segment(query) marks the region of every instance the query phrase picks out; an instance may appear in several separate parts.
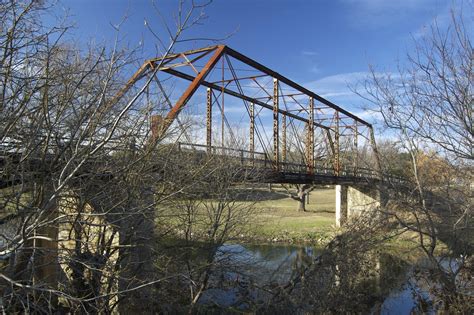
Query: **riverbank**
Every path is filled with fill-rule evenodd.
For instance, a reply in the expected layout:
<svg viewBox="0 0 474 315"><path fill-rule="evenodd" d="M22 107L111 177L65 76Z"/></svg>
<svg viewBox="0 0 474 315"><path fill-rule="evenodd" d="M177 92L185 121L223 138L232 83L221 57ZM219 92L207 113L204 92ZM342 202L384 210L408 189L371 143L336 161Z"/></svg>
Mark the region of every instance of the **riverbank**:
<svg viewBox="0 0 474 315"><path fill-rule="evenodd" d="M322 186L315 189L310 193L306 207L306 211L297 211L297 201L291 199L287 190L278 184L271 187L265 186L236 188L234 198L236 199L235 204L245 207L252 207L251 218L243 221L247 222L238 234L234 234L228 241L237 243L256 244L308 245L322 247L334 238L341 230L335 226L335 190L333 186ZM406 253L404 255L411 256L419 246L419 235L413 232L405 231L402 235L387 241L387 250ZM192 230L192 234L206 236L210 225L205 225L206 209L201 207L194 215L195 224ZM174 227L175 234L178 238L183 236L184 231L177 221L176 213L169 213L165 218L161 218L161 223ZM439 240L441 246L436 249L446 247Z"/></svg>
<svg viewBox="0 0 474 315"><path fill-rule="evenodd" d="M320 188L313 190L309 195L308 201L306 205L306 211L297 211L297 202L289 197L288 192L280 186L273 187L271 191L257 191L262 199L254 204L257 209L255 219L249 231L249 235L243 235L243 239L251 239L263 242L299 244L304 243L323 244L330 240L334 234L336 229L335 224L335 193L334 188L330 187Z"/></svg>

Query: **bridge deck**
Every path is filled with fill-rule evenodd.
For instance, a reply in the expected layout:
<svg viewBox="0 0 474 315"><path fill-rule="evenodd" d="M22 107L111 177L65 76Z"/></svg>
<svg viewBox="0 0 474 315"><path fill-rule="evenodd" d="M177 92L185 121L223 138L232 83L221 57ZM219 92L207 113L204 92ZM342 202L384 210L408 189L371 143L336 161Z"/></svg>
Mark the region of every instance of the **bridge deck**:
<svg viewBox="0 0 474 315"><path fill-rule="evenodd" d="M280 161L278 168L267 154L234 148L205 145L177 142L178 153L192 155L194 155L193 161L197 164L208 158L214 159L218 162L224 160L231 167L235 168L236 172L242 172L241 181L268 183L309 184L362 184L375 183L382 180L381 176L376 170L365 168L344 167L339 172L338 176L333 167L324 161L316 161L312 169L308 169L307 165L303 160L299 163L284 161ZM8 176L8 173L5 168L12 165L20 162L21 153L5 153L0 156L0 188L4 188L21 182L22 180ZM31 173L38 172L42 169L46 170L41 164L40 160L31 159L29 165L30 165ZM96 164L100 161L91 160L90 163ZM107 173L107 169L101 169L102 173ZM397 180L392 177L391 180Z"/></svg>
<svg viewBox="0 0 474 315"><path fill-rule="evenodd" d="M337 176L334 168L323 161L316 162L313 168L310 170L303 160L299 163L280 161L278 169L270 158L264 153L226 147L211 146L187 143L179 143L178 147L181 152L185 151L194 154L202 156L211 156L218 159L221 158L241 169L244 174L242 178L251 182L272 183L305 184L360 184L379 181L381 176L377 171L367 168L358 168L344 167Z"/></svg>

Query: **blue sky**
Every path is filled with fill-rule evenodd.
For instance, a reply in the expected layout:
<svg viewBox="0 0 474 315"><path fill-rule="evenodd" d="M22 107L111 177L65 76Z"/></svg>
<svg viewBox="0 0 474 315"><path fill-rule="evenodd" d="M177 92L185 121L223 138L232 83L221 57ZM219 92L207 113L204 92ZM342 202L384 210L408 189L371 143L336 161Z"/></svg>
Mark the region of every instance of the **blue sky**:
<svg viewBox="0 0 474 315"><path fill-rule="evenodd" d="M384 71L394 71L398 59L403 59L413 45L413 39L422 35L426 27L436 19L440 24L447 23L452 0L336 0L332 1L274 0L215 0L205 10L208 17L203 24L195 27L185 34L186 38L200 37L219 38L232 34L224 43L273 69L347 109L362 115L363 102L349 90L348 85L354 85L366 76L369 63ZM145 19L161 37L164 31L158 15L149 0L62 0L55 10L59 13L68 9L77 28L72 32L84 42L91 40L112 42L115 35L111 24L118 24L124 15L129 16L121 27L120 37L131 46L143 44L145 57L155 56L154 39L145 26ZM177 9L177 1L159 0L155 4L166 18L171 18ZM183 49L205 46L210 42L190 41L182 45ZM472 19L472 11L467 16Z"/></svg>

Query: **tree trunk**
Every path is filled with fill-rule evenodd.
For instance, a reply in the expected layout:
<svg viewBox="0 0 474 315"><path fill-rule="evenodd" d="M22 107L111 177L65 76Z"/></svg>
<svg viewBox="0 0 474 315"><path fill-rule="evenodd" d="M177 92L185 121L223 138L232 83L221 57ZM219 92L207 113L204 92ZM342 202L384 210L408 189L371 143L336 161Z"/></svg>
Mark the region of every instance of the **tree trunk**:
<svg viewBox="0 0 474 315"><path fill-rule="evenodd" d="M298 202L297 209L297 211L306 211L306 202L307 196L312 189L312 187L309 183L304 185L296 185L297 192L296 193L296 197L293 193L289 195L290 197Z"/></svg>
<svg viewBox="0 0 474 315"><path fill-rule="evenodd" d="M298 193L298 199L297 197L298 205L297 210L300 211L306 211L305 207L306 203L306 194L307 194L304 190L300 190L299 188Z"/></svg>

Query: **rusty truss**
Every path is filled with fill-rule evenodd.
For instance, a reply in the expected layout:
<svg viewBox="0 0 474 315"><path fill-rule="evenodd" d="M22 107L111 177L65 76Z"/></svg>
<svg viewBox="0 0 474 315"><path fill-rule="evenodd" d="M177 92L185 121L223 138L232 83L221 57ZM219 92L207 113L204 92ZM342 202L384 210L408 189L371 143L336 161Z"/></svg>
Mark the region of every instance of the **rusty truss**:
<svg viewBox="0 0 474 315"><path fill-rule="evenodd" d="M156 110L149 118L154 137L160 137L173 126L183 130L179 139L180 146L213 154L233 155L240 158L242 162L252 166L261 165L281 174L304 174L306 179L317 176L328 176L332 178L346 178L374 177L380 168L372 126L366 121L276 72L225 45L217 45L147 60L131 78L116 97L121 98L133 87L137 88L140 81L145 82L140 89L147 98L147 102L156 102Z"/></svg>

